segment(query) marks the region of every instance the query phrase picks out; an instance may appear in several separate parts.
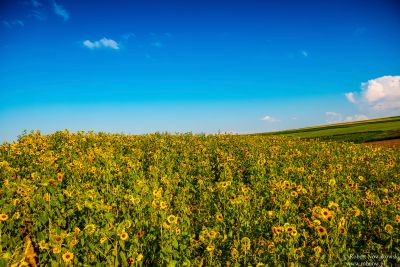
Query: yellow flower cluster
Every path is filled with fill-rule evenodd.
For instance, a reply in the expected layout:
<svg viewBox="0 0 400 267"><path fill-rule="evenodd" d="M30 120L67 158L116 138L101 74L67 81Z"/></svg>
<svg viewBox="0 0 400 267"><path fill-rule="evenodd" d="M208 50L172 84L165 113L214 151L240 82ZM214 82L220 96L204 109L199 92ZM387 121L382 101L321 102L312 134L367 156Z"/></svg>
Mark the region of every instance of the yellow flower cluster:
<svg viewBox="0 0 400 267"><path fill-rule="evenodd" d="M152 134L140 136L86 132L72 133L66 130L47 135L38 132L25 133L14 143L0 145L0 229L1 237L0 266L50 266L54 265L89 266L103 265L114 266L346 266L349 262L344 255L363 255L366 251L371 255L387 255L395 252L399 246L400 226L400 153L396 150L350 144L259 135L234 135ZM390 266L400 263L386 258L383 264Z"/></svg>

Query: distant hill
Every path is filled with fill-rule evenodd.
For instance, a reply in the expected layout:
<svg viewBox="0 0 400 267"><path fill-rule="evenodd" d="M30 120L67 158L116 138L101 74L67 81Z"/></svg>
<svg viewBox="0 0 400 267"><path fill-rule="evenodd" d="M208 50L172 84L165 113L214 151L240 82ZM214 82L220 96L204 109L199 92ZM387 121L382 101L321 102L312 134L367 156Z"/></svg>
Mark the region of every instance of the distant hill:
<svg viewBox="0 0 400 267"><path fill-rule="evenodd" d="M391 117L344 123L326 125L289 130L274 132L262 133L262 135L279 135L291 137L297 137L309 139L310 138L314 139L317 138L321 140L352 141L350 142L360 143L396 139L400 138L400 116Z"/></svg>

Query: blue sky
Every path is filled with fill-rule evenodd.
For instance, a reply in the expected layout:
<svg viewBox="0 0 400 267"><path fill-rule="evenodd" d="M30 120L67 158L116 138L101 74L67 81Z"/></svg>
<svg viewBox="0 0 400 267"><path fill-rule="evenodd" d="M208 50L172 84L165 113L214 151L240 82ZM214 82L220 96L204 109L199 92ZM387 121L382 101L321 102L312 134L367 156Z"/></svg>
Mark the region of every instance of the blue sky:
<svg viewBox="0 0 400 267"><path fill-rule="evenodd" d="M156 131L210 133L229 131L241 133L269 131L335 122L395 115L400 115L400 19L398 15L400 4L396 1L172 1L165 0L134 1L2 0L0 6L0 141L12 141L25 129L39 129L46 133L67 128L73 131L88 130L142 134Z"/></svg>

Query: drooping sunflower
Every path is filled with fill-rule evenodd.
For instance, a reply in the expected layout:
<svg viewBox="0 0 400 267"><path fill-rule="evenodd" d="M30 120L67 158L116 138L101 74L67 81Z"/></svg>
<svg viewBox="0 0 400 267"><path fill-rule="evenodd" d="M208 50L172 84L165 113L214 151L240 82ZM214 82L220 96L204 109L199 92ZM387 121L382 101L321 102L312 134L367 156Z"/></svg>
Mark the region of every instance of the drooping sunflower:
<svg viewBox="0 0 400 267"><path fill-rule="evenodd" d="M175 235L180 235L181 233L181 229L180 228L176 228L175 233L177 234Z"/></svg>
<svg viewBox="0 0 400 267"><path fill-rule="evenodd" d="M251 240L247 237L243 237L241 241L241 245L242 249L246 251L250 250L251 244Z"/></svg>
<svg viewBox="0 0 400 267"><path fill-rule="evenodd" d="M54 235L53 237L54 241L58 243L62 241L62 236L58 235Z"/></svg>
<svg viewBox="0 0 400 267"><path fill-rule="evenodd" d="M304 255L303 251L299 248L297 248L296 250L295 248L294 254L296 258L302 258Z"/></svg>
<svg viewBox="0 0 400 267"><path fill-rule="evenodd" d="M138 238L142 238L144 236L145 232L143 230L139 230L141 231L138 231L136 235Z"/></svg>
<svg viewBox="0 0 400 267"><path fill-rule="evenodd" d="M268 253L273 254L277 251L274 249L275 245L275 244L274 242L270 242L267 247L267 249Z"/></svg>
<svg viewBox="0 0 400 267"><path fill-rule="evenodd" d="M231 251L231 256L234 260L238 258L239 254L238 250L235 248L234 247Z"/></svg>

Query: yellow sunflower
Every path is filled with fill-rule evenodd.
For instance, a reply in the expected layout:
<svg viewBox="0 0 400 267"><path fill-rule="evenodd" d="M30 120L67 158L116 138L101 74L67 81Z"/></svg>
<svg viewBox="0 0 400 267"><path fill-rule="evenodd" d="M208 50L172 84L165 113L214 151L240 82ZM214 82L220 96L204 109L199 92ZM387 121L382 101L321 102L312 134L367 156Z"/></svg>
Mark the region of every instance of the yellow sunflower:
<svg viewBox="0 0 400 267"><path fill-rule="evenodd" d="M165 209L167 206L166 202L164 201L160 201L160 205L159 203L160 209Z"/></svg>
<svg viewBox="0 0 400 267"><path fill-rule="evenodd" d="M215 217L216 221L221 222L222 222L224 218L223 215L219 214L218 213Z"/></svg>
<svg viewBox="0 0 400 267"><path fill-rule="evenodd" d="M251 240L247 237L243 237L241 241L241 243L242 249L248 251L246 250L250 250L251 244Z"/></svg>
<svg viewBox="0 0 400 267"><path fill-rule="evenodd" d="M208 252L212 253L214 251L215 247L213 245L209 244L206 249Z"/></svg>
<svg viewBox="0 0 400 267"><path fill-rule="evenodd" d="M177 223L177 217L173 215L169 215L167 218L168 223L173 224Z"/></svg>
<svg viewBox="0 0 400 267"><path fill-rule="evenodd" d="M386 224L384 228L387 233L391 234L393 231L393 226L389 224Z"/></svg>
<svg viewBox="0 0 400 267"><path fill-rule="evenodd" d="M125 231L120 234L120 239L124 241L128 239L129 237L129 236Z"/></svg>
<svg viewBox="0 0 400 267"><path fill-rule="evenodd" d="M1 213L0 216L0 221L6 221L8 219L8 215L3 213Z"/></svg>
<svg viewBox="0 0 400 267"><path fill-rule="evenodd" d="M74 254L70 252L67 252L63 254L62 257L64 261L64 262L68 263L69 262L73 259L74 255Z"/></svg>
<svg viewBox="0 0 400 267"><path fill-rule="evenodd" d="M326 228L325 228L322 226L318 226L317 225L316 230L318 234L318 235L323 236L321 235L326 235L327 233Z"/></svg>
<svg viewBox="0 0 400 267"><path fill-rule="evenodd" d="M319 246L315 247L313 249L316 254L320 254L322 252L322 248Z"/></svg>

